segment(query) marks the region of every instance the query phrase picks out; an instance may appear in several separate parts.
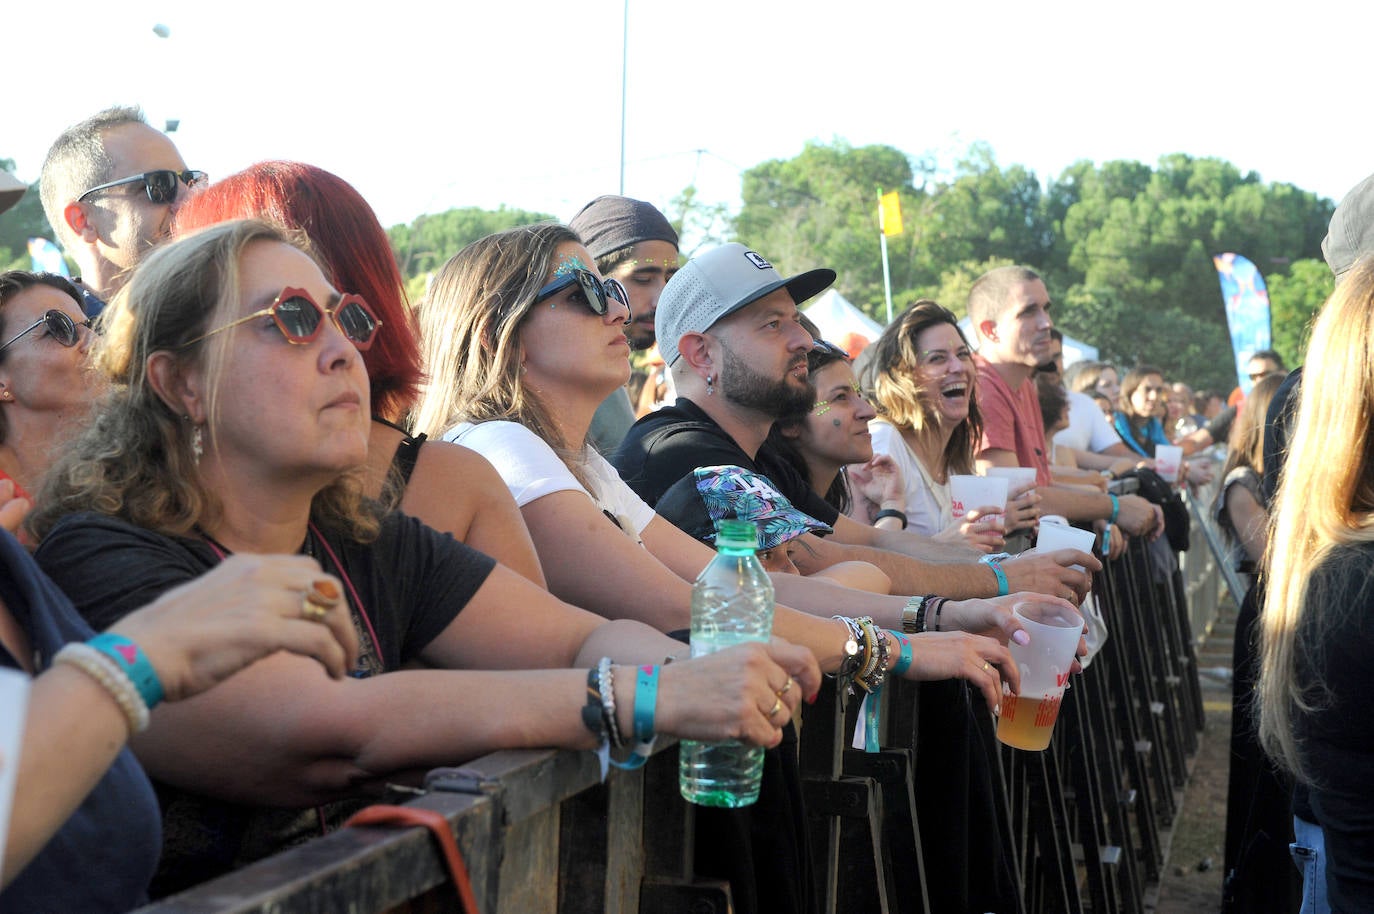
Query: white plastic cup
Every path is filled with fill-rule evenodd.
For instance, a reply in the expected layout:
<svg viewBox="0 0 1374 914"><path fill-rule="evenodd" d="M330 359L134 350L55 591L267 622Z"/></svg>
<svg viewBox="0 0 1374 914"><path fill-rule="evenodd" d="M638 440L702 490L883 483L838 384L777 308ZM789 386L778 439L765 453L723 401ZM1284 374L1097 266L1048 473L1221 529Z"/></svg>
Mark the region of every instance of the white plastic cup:
<svg viewBox="0 0 1374 914"><path fill-rule="evenodd" d="M1003 695L996 736L1004 744L1028 751L1041 751L1048 747L1083 627L1083 617L1077 612L1058 604L1028 601L1016 604L1013 610L1031 638L1026 646L1008 642L1008 648L1021 673L1020 693Z"/></svg>
<svg viewBox="0 0 1374 914"><path fill-rule="evenodd" d="M954 520L962 520L970 511L985 507L996 507L1003 513L996 516L998 520L1003 520L1007 501L1008 479L1000 477L988 477L972 475L951 475L949 481L952 503L952 515Z"/></svg>
<svg viewBox="0 0 1374 914"><path fill-rule="evenodd" d="M1182 447L1170 445L1157 445L1155 449L1155 470L1161 478L1170 483L1176 483L1179 477L1179 473L1183 457Z"/></svg>
<svg viewBox="0 0 1374 914"><path fill-rule="evenodd" d="M1092 554L1097 540L1095 532L1074 527L1066 524L1049 522L1048 518L1041 518L1037 543L1037 552L1050 552L1061 549L1073 549ZM1073 568L1084 572L1083 566L1074 564Z"/></svg>

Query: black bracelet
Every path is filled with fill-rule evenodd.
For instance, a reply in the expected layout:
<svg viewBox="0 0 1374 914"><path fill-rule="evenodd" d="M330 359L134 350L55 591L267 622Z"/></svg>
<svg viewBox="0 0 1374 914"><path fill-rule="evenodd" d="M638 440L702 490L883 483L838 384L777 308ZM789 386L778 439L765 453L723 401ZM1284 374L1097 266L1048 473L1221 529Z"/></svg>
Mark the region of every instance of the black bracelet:
<svg viewBox="0 0 1374 914"><path fill-rule="evenodd" d="M592 667L588 673L586 687L587 696L586 701L581 711L583 724L600 740L605 741L608 737L605 719L603 712L599 684L599 673L597 667Z"/></svg>
<svg viewBox="0 0 1374 914"><path fill-rule="evenodd" d="M901 522L901 530L907 529L908 523L906 514L902 511L894 509L883 509L874 514L874 524L886 518L898 518Z"/></svg>
<svg viewBox="0 0 1374 914"><path fill-rule="evenodd" d="M936 632L940 632L940 617L944 606L948 598L938 597L934 598L934 614L932 626L932 630Z"/></svg>

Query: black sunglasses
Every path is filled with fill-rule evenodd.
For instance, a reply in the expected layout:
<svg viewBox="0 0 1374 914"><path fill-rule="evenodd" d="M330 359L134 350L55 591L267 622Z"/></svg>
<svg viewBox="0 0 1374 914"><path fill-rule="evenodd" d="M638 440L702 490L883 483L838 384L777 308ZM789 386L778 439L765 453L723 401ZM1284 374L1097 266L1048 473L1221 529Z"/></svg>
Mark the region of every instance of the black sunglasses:
<svg viewBox="0 0 1374 914"><path fill-rule="evenodd" d="M78 327L91 328L91 321L87 319L77 323L62 310L47 310L41 318L7 341L0 345L0 353L39 327L46 327L49 336L63 346L69 348L77 344L80 338Z"/></svg>
<svg viewBox="0 0 1374 914"><path fill-rule="evenodd" d="M360 351L368 350L374 341L382 323L360 295L343 294L332 308L321 308L305 290L289 287L282 291L269 307L237 319L186 342L183 347L188 346L228 329L259 318L270 316L278 329L289 343L300 345L308 344L319 336L324 326L324 320L327 315L348 340Z"/></svg>
<svg viewBox="0 0 1374 914"><path fill-rule="evenodd" d="M155 204L166 205L173 203L178 196L181 184L185 184L189 188L198 187L208 179L205 172L193 170L179 172L172 170L156 170L98 185L86 191L77 198L77 202L83 202L94 193L129 184L142 183L149 200Z"/></svg>
<svg viewBox="0 0 1374 914"><path fill-rule="evenodd" d="M835 357L843 360L847 362L851 361L849 354L843 349L837 345L821 339L813 339L813 352L823 355Z"/></svg>
<svg viewBox="0 0 1374 914"><path fill-rule="evenodd" d="M628 295L622 284L614 279L601 280L588 270L574 269L556 278L539 290L534 300L534 305L557 294L575 283L580 286L586 304L593 313L603 317L610 309L610 301L615 301L629 309Z"/></svg>

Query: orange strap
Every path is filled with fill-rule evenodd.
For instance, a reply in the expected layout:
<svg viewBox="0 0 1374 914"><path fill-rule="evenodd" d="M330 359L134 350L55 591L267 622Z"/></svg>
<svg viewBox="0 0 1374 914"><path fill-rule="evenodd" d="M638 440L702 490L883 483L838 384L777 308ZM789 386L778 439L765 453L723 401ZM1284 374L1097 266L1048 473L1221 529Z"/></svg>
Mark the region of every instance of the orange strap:
<svg viewBox="0 0 1374 914"><path fill-rule="evenodd" d="M400 828L421 827L428 829L438 842L441 856L447 867L465 912L469 914L480 914L473 894L468 873L462 856L446 818L440 812L421 808L379 804L363 808L344 823L344 827L361 826L394 827Z"/></svg>

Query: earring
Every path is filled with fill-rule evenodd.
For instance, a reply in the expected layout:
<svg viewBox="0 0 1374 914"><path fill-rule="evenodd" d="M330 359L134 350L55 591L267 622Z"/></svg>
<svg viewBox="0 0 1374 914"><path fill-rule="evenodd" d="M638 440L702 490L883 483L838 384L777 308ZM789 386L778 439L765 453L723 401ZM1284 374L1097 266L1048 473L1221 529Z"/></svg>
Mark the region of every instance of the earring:
<svg viewBox="0 0 1374 914"><path fill-rule="evenodd" d="M711 374L706 377L706 395L711 397L714 393L714 378Z"/></svg>
<svg viewBox="0 0 1374 914"><path fill-rule="evenodd" d="M191 439L191 447L193 459L193 463L198 466L203 455L203 434L200 426L196 424L193 428Z"/></svg>
<svg viewBox="0 0 1374 914"><path fill-rule="evenodd" d="M0 400L7 401L7 402L12 400L12 394L6 389L1 391L0 392Z"/></svg>

